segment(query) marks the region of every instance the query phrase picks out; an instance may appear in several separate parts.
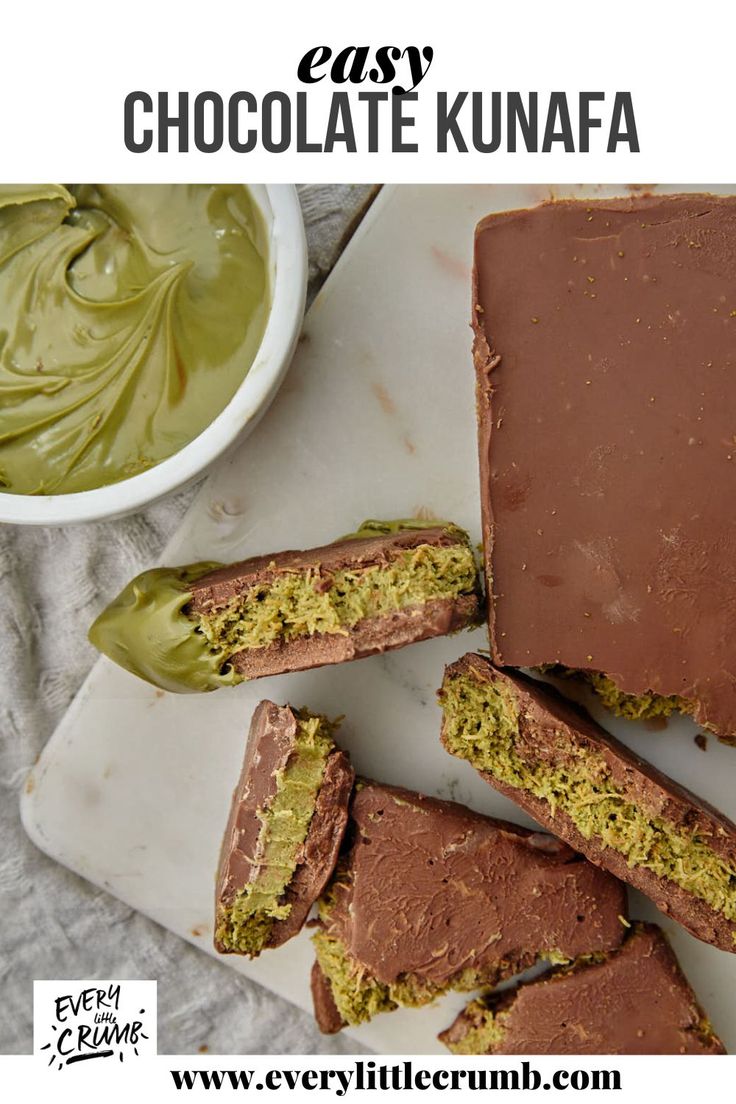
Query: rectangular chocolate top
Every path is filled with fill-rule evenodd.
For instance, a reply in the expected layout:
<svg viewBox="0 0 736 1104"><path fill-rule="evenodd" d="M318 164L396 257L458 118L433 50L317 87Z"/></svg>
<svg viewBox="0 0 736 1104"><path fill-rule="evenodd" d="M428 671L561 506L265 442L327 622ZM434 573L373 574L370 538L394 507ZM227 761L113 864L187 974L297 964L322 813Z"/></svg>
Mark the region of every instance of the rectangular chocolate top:
<svg viewBox="0 0 736 1104"><path fill-rule="evenodd" d="M491 592L490 627L494 660L513 667L553 662L607 673L624 692L676 695L692 701L695 718L721 734L736 735L736 520L730 504L736 500L736 200L696 194L593 202L559 202L489 217L477 227L473 295L484 541Z"/></svg>

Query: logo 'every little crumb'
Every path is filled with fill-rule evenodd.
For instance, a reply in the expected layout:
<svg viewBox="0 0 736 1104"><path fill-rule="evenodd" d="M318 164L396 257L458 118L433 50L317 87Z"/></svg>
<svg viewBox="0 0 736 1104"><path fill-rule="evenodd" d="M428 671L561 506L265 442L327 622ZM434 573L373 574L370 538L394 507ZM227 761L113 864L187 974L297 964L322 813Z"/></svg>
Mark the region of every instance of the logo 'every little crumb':
<svg viewBox="0 0 736 1104"><path fill-rule="evenodd" d="M34 986L34 1053L59 1070L94 1059L110 1059L120 1061L156 1053L156 981L35 981Z"/></svg>

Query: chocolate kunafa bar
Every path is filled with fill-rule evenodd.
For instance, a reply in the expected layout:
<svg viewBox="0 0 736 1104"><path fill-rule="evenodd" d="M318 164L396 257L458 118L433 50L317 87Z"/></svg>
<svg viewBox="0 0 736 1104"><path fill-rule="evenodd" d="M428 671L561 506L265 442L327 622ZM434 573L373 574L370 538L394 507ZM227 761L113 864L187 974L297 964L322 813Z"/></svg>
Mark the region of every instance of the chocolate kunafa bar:
<svg viewBox="0 0 736 1104"><path fill-rule="evenodd" d="M514 801L544 827L599 865L636 888L700 939L727 951L736 952L736 824L650 765L604 731L584 711L558 694L555 689L518 673L497 670L484 656L469 654L447 667L439 697L444 712L441 739L448 752L471 763L486 781Z"/></svg>
<svg viewBox="0 0 736 1104"><path fill-rule="evenodd" d="M481 815L464 806L366 780L356 786L344 853L319 904L320 926L313 937L317 958L311 979L316 1018L322 1031L330 1034L346 1024L356 1025L397 1006L422 1006L449 989L467 990L499 982L542 959L559 962L617 947L624 936L625 887L553 837Z"/></svg>
<svg viewBox="0 0 736 1104"><path fill-rule="evenodd" d="M723 738L736 740L736 530L730 505L736 497L736 299L732 258L736 252L736 197L673 195L579 202L559 201L487 217L477 226L472 296L484 545L492 658L499 666L532 667L553 664L587 679L609 708L628 717L655 717L681 710Z"/></svg>
<svg viewBox="0 0 736 1104"><path fill-rule="evenodd" d="M222 844L216 885L215 946L218 952L256 956L264 949L281 945L301 930L309 911L333 873L346 825L354 775L347 756L333 741L335 725L321 716L262 700L253 714L241 776L235 789Z"/></svg>
<svg viewBox="0 0 736 1104"><path fill-rule="evenodd" d="M722 1054L726 1051L699 1004L663 932L653 924L636 924L621 947L605 954L584 957L568 967L556 968L541 977L471 1002L439 1038L453 1053L462 1055L529 1054L607 1054L628 1055Z"/></svg>
<svg viewBox="0 0 736 1104"><path fill-rule="evenodd" d="M179 568L155 568L135 577L91 625L90 642L121 666L157 686L170 691L205 691L255 678L339 663L380 653L478 624L481 596L474 554L467 533L449 522L410 519L390 522L366 521L358 531L320 548L260 556L227 566L205 563Z"/></svg>

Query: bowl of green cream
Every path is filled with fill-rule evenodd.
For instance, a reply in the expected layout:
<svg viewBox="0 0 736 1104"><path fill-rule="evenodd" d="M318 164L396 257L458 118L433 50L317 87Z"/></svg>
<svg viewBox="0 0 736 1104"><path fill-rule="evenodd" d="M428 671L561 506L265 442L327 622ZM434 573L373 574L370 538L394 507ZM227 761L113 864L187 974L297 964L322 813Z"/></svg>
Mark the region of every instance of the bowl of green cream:
<svg viewBox="0 0 736 1104"><path fill-rule="evenodd" d="M253 428L273 397L289 365L302 323L306 285L307 252L299 202L293 186L177 184L0 185L0 521L33 524L63 524L114 516L135 510L190 481Z"/></svg>

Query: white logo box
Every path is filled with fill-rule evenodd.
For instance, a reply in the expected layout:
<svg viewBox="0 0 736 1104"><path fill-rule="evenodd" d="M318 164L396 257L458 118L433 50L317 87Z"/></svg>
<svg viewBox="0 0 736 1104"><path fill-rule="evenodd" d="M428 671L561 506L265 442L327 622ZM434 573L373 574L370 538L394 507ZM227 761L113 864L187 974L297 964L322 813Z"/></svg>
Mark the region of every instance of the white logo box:
<svg viewBox="0 0 736 1104"><path fill-rule="evenodd" d="M157 1001L157 982L147 980L36 980L34 984L34 1054L50 1067L62 1071L73 1066L90 1063L116 1066L156 1055Z"/></svg>

